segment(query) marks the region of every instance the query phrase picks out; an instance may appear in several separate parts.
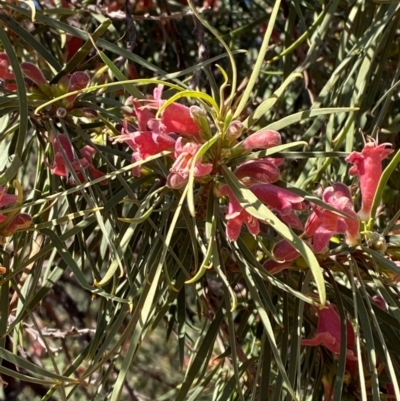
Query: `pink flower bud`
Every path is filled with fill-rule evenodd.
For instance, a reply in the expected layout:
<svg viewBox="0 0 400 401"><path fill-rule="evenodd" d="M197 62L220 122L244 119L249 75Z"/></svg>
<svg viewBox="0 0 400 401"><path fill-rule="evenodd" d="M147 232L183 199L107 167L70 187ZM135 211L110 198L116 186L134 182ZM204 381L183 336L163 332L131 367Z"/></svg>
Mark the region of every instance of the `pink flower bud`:
<svg viewBox="0 0 400 401"><path fill-rule="evenodd" d="M277 131L269 130L264 130L266 131L261 131L253 134L248 137L242 141L241 146L244 150L250 151L256 149L267 149L281 144L281 135Z"/></svg>
<svg viewBox="0 0 400 401"><path fill-rule="evenodd" d="M238 139L241 136L244 129L243 125L239 120L235 120L230 123L230 124L227 129L226 133L226 137L230 143L232 143Z"/></svg>
<svg viewBox="0 0 400 401"><path fill-rule="evenodd" d="M212 134L210 130L210 127L209 122L207 118L207 115L203 109L197 106L191 106L190 109L190 113L191 117L198 127L200 128L202 136L203 139L207 139L211 138Z"/></svg>
<svg viewBox="0 0 400 401"><path fill-rule="evenodd" d="M376 295L372 297L373 302L382 310L386 311L387 309L387 305L384 299L381 295Z"/></svg>
<svg viewBox="0 0 400 401"><path fill-rule="evenodd" d="M85 72L81 71L78 71L73 73L70 77L68 85L67 92L71 92L79 90L81 90L87 87L90 81L90 79L89 75ZM68 96L65 100L67 104L72 104L78 95L78 94Z"/></svg>
<svg viewBox="0 0 400 401"><path fill-rule="evenodd" d="M277 259L281 262L277 262L271 259L266 261L264 264L265 269L271 274L275 274L291 266L291 262L298 258L301 254L286 240L282 240L275 244L273 249L273 253L276 259Z"/></svg>
<svg viewBox="0 0 400 401"><path fill-rule="evenodd" d="M21 68L25 76L26 76L38 85L39 87L43 85L48 85L48 83L45 77L40 69L35 65L29 62L25 62L21 63Z"/></svg>

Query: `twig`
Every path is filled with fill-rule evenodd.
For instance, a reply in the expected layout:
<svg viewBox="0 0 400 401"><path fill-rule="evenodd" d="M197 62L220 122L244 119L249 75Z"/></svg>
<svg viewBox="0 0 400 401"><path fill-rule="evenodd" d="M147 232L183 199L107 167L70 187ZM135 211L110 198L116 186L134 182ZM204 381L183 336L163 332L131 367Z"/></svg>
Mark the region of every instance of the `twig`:
<svg viewBox="0 0 400 401"><path fill-rule="evenodd" d="M170 14L166 13L162 13L162 14L158 16L150 15L148 12L143 15L131 15L132 20L137 21L153 20L155 21L178 20L184 18L193 16L193 13L190 9L189 11L177 13ZM110 18L118 20L126 20L126 12L120 10L118 11L107 12L104 14ZM201 13L209 10L209 8L204 7L199 9L199 13Z"/></svg>
<svg viewBox="0 0 400 401"><path fill-rule="evenodd" d="M204 34L204 30L202 25L196 17L193 17L195 27L194 32L196 33L198 50L198 64L208 59L209 57L208 48L207 50ZM199 85L201 73L201 69L197 69L194 74L190 86L193 88L197 88Z"/></svg>
<svg viewBox="0 0 400 401"><path fill-rule="evenodd" d="M125 0L125 14L126 18L125 19L127 30L128 38L127 45L128 51L129 49L132 53L136 45L136 30L135 26L133 22L132 7L130 1L131 0Z"/></svg>

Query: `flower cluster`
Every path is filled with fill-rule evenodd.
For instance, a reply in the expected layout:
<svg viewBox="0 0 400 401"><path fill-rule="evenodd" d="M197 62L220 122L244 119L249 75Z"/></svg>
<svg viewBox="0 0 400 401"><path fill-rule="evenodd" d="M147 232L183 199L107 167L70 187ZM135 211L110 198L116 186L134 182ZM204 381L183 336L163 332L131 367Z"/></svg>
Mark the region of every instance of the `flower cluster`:
<svg viewBox="0 0 400 401"><path fill-rule="evenodd" d="M59 80L57 84L50 84L45 77L42 71L35 64L28 62L24 62L19 65L24 75L25 84L34 102L39 104L59 96L72 92L81 90L85 88L89 85L90 79L89 75L83 71L77 71L69 75L65 75ZM93 109L79 106L76 101L79 94L75 93L54 104L48 112L51 117L63 118L69 114L91 118L97 115ZM0 53L0 78L4 83L4 88L10 91L15 91L17 88L15 81L15 75L10 69L10 62L7 53Z"/></svg>
<svg viewBox="0 0 400 401"><path fill-rule="evenodd" d="M283 160L277 158L267 157L250 160L238 165L234 171L235 175L250 191L285 223L293 228L303 232L302 236L316 254L326 253L331 237L340 234L344 235L347 245L356 246L360 240L360 217L369 216L373 199L382 169L381 162L391 151L386 144L378 145L372 140L365 147L361 153L353 152L346 160L354 165L350 170L351 175L360 175L362 202L362 208L358 215L355 211L351 194L347 186L341 183L334 183L323 191L322 200L326 206L310 203L311 211L304 226L297 213L308 209L303 197L277 185ZM215 160L212 151L199 155L200 146L211 136L206 131L202 111L196 106L188 107L175 102L166 104L162 97L163 86L159 85L154 91L152 98L143 100L129 98L127 104L132 106L132 112L127 112L121 128L121 135L111 138L115 142L123 142L129 145L133 151L132 162L144 162L147 158L166 152L170 161L168 168L167 184L170 188L179 189L187 183L192 169L195 180L205 183L211 180L211 176L218 173L220 160ZM243 125L238 121L232 121L226 130L220 155L227 153L243 156L255 150L265 150L281 144L281 134L272 130L262 130L250 135L238 143L243 131ZM257 235L261 229L260 222L240 205L228 184L219 184L216 193L221 197L225 197L229 200L225 215L227 239L233 241L237 240L244 224L251 234ZM274 250L277 261L269 260L265 263L266 269L273 273L288 267L300 255L286 240L276 243ZM133 171L134 176L141 176L141 163Z"/></svg>
<svg viewBox="0 0 400 401"><path fill-rule="evenodd" d="M361 152L352 152L345 160L353 164L349 171L351 175L358 175L360 179L360 188L362 199L361 210L356 214L351 195L347 186L341 183L335 183L323 190L322 199L327 205L331 206L332 210L311 203L312 212L306 221L303 235L313 250L317 254L326 252L330 239L337 234L344 234L346 243L351 246L356 246L360 240L360 219L366 222L370 217L373 201L382 172L382 160L393 152L387 143L379 145L372 139L365 146ZM283 239L274 246L274 254L281 263L269 259L264 265L269 272L274 274L290 266L292 262L300 256L299 252Z"/></svg>
<svg viewBox="0 0 400 401"><path fill-rule="evenodd" d="M0 209L0 236L4 237L8 237L12 235L17 231L27 228L31 225L32 219L30 215L26 213L20 213L17 211L11 211L7 213L2 213ZM16 204L19 199L19 195L6 194L6 187L0 185L0 208L7 207L11 207Z"/></svg>
<svg viewBox="0 0 400 401"><path fill-rule="evenodd" d="M280 219L291 227L301 230L304 226L295 212L304 210L306 207L303 197L293 193L288 190L273 184L279 180L280 174L279 166L283 163L283 159L269 158L268 157L248 161L239 165L233 173L272 211L275 212ZM226 185L222 185L219 189L221 195L229 198L228 211L225 216L227 220L226 230L227 238L233 241L239 237L243 223L247 226L248 230L253 234L258 234L260 231L259 221L252 216L242 207L233 194L230 188ZM278 132L270 130L264 130L251 135L238 144L237 149L244 153L248 153L255 149L268 149L281 144L281 137Z"/></svg>
<svg viewBox="0 0 400 401"><path fill-rule="evenodd" d="M142 161L149 157L164 151L170 151L173 162L167 180L168 186L172 188L180 188L187 183L191 166L203 142L200 133L200 128L191 112L191 108L178 103L172 103L163 109L158 120L152 110L159 110L165 102L161 97L163 88L160 84L154 91L154 99L146 99L142 105L139 100L130 98L129 102L133 105L133 113L125 118L120 136L111 139L115 142L125 142L134 150L132 162ZM194 177L200 181L211 174L213 166L205 157L199 157L194 164ZM140 177L140 167L136 167L132 173ZM136 121L131 120L134 116Z"/></svg>
<svg viewBox="0 0 400 401"><path fill-rule="evenodd" d="M67 159L78 178L82 182L86 181L83 172L86 168L90 173L93 179L102 177L104 173L94 167L92 161L95 151L95 149L88 145L80 149L81 158L76 157L71 143L67 136L59 134L52 140L53 152L53 163L49 166L51 170L52 174L62 177L66 177L70 176L68 166ZM106 178L102 182L103 184L107 183Z"/></svg>

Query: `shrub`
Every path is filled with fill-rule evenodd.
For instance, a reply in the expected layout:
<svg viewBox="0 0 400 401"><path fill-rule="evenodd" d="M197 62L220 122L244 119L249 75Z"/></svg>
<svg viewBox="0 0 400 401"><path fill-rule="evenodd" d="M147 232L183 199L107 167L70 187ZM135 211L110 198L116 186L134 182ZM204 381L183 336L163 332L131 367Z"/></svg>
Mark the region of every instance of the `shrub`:
<svg viewBox="0 0 400 401"><path fill-rule="evenodd" d="M398 4L321 2L309 3L194 1L48 2L3 2L0 9L1 142L0 209L1 266L0 373L3 378L3 398L24 400L34 394L43 400L92 399L223 400L400 399L398 381L399 277L398 202L397 164L400 159L395 135L398 125L397 82L399 78Z"/></svg>

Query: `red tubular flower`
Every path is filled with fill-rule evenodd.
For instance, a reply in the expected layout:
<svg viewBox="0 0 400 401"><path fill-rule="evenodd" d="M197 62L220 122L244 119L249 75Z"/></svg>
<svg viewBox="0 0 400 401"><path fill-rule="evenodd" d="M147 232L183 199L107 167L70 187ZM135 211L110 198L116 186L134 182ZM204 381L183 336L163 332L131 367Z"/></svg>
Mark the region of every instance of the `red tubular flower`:
<svg viewBox="0 0 400 401"><path fill-rule="evenodd" d="M302 197L294 194L288 190L269 184L256 184L249 187L250 190L264 203L272 210L277 213L282 220L296 228L302 229L302 223L295 214L294 210L302 210L306 207ZM249 230L253 234L258 234L260 230L258 221L245 210L236 199L228 186L224 185L220 189L221 195L229 197L229 201L228 214L226 215L227 223L227 237L231 240L236 240L239 236L242 225L246 224Z"/></svg>
<svg viewBox="0 0 400 401"><path fill-rule="evenodd" d="M174 148L176 140L164 133L160 133L155 120L150 120L146 114L138 114L138 121L141 127L143 128L149 124L154 128L154 131L133 131L134 128L126 118L124 121L124 126L121 135L115 138L113 138L114 142L126 142L135 152L132 157L132 162L143 160L150 156L155 155L163 151L170 150ZM140 176L140 168L133 168L133 175ZM155 124L150 124L150 121L154 121Z"/></svg>
<svg viewBox="0 0 400 401"><path fill-rule="evenodd" d="M65 46L64 55L66 59L68 63L72 58L80 49L84 43L83 39L79 38L68 33L66 35L66 42Z"/></svg>
<svg viewBox="0 0 400 401"><path fill-rule="evenodd" d="M18 198L17 195L11 195L6 193L6 187L2 186L0 186L0 207L2 207L10 205L17 201ZM6 221L7 217L7 215L0 213L0 224L1 224Z"/></svg>
<svg viewBox="0 0 400 401"><path fill-rule="evenodd" d="M235 197L232 192L230 188L226 185L222 185L219 189L221 195L228 197L229 201L228 212L225 217L227 218L226 234L229 240L233 241L237 240L240 234L243 223L246 225L250 233L254 235L258 234L260 232L260 228L258 220L247 212L240 204Z"/></svg>
<svg viewBox="0 0 400 401"><path fill-rule="evenodd" d="M104 175L104 173L94 167L92 161L95 151L92 147L86 146L80 150L83 159L77 159L74 154L72 146L68 138L64 135L58 133L58 140L54 137L53 144L53 150L54 158L53 165L50 166L52 174L60 176L67 177L69 174L68 168L65 157L66 156L69 161L79 180L83 182L85 179L81 169L88 169L92 175L94 179L98 178ZM101 183L107 183L106 178Z"/></svg>
<svg viewBox="0 0 400 401"><path fill-rule="evenodd" d="M251 191L264 203L271 209L278 214L279 217L287 224L299 230L303 229L303 225L298 217L295 213L295 210L304 210L306 207L303 197L299 196L288 190L271 184L255 184L250 187Z"/></svg>
<svg viewBox="0 0 400 401"><path fill-rule="evenodd" d="M13 203L17 201L17 195L12 195L5 193L6 189L5 187L0 185L0 207L3 207Z"/></svg>
<svg viewBox="0 0 400 401"><path fill-rule="evenodd" d="M175 144L175 140L169 136L165 134L159 134L149 131L145 132L135 132L130 134L130 138L134 148L136 149L141 160L143 160L150 156L154 155L163 151L173 149Z"/></svg>
<svg viewBox="0 0 400 401"><path fill-rule="evenodd" d="M20 213L10 212L10 214L6 214L0 213L0 236L7 237L13 235L17 231L28 227L32 224L32 219L30 215L25 213ZM0 207L11 205L18 200L18 195L12 195L5 193L6 189L4 186L0 186Z"/></svg>
<svg viewBox="0 0 400 401"><path fill-rule="evenodd" d="M170 173L167 179L167 185L172 188L181 188L188 180L189 174L193 159L202 145L191 142L188 142L183 145L183 138L179 137L175 144L175 151L174 156L176 159L171 168ZM200 157L200 159L196 161L194 169L194 178L200 178L205 177L211 173L213 167L211 163L203 163Z"/></svg>
<svg viewBox="0 0 400 401"><path fill-rule="evenodd" d="M146 108L141 106L139 102L133 99L132 100L134 108L134 114L136 115L139 131L148 131L149 128L148 123L155 118L154 114L149 110ZM131 98L127 99L130 100Z"/></svg>
<svg viewBox="0 0 400 401"><path fill-rule="evenodd" d="M16 231L21 230L22 230L29 227L32 223L32 218L29 214L25 213L19 213L14 216L5 227L1 228L0 229L0 235L6 237L13 235Z"/></svg>
<svg viewBox="0 0 400 401"><path fill-rule="evenodd" d="M279 180L280 172L279 168L273 163L268 160L270 159L259 159L255 160L251 160L242 164L236 169L234 173L240 180L245 178L250 179L250 182L269 183L273 183Z"/></svg>
<svg viewBox="0 0 400 401"><path fill-rule="evenodd" d="M168 134L178 134L184 136L192 136L199 139L200 128L196 123L192 117L190 107L188 107L178 103L172 103L163 110L161 114L161 118L158 122L159 133ZM135 114L138 120L139 130L149 130L148 122L151 120L156 118L149 109L159 109L166 102L162 98L163 85L158 85L153 92L153 99L148 99L145 101L145 105L141 106L138 100L130 98L127 100L135 105L134 106Z"/></svg>
<svg viewBox="0 0 400 401"><path fill-rule="evenodd" d="M73 166L74 167L74 163L75 159L72 147L69 140L65 135L59 134L58 139L54 138L53 143L53 149L54 159L52 167L51 165L51 170L52 174L65 177L68 176L68 170L66 162L65 157L66 156ZM87 167L87 162L85 158L82 167ZM61 147L66 155L65 156L61 150ZM79 167L79 165L76 166Z"/></svg>
<svg viewBox="0 0 400 401"><path fill-rule="evenodd" d="M5 80L14 80L15 78L14 74L10 71L10 63L8 55L6 53L2 52L1 54L0 52L0 79Z"/></svg>
<svg viewBox="0 0 400 401"><path fill-rule="evenodd" d="M353 217L352 219L341 216L317 205L312 205L313 211L306 222L305 229L307 236L313 238L313 249L317 254L325 251L333 235L341 233L346 235L346 243L351 246L357 245L360 239L359 228L359 219L357 215L354 211L350 191L344 184L336 183L330 187L326 188L323 193L323 201L336 209Z"/></svg>
<svg viewBox="0 0 400 401"><path fill-rule="evenodd" d="M265 269L271 274L275 274L281 271L290 267L292 261L298 258L301 254L286 240L282 240L275 244L273 249L273 253L276 259L282 262L275 261L271 259L266 261L264 264Z"/></svg>
<svg viewBox="0 0 400 401"><path fill-rule="evenodd" d="M190 112L190 108L181 104L177 103L172 103L166 107L161 116L161 125L160 125L162 132L167 133L174 133L186 136L190 135L198 138L199 136L200 129L193 119Z"/></svg>
<svg viewBox="0 0 400 401"><path fill-rule="evenodd" d="M323 308L315 308L318 315L318 325L316 333L314 337L310 339L302 339L300 344L307 346L318 346L322 345L335 355L339 355L340 351L341 335L341 320L336 308L334 305L330 304ZM354 329L350 321L346 320L347 330L347 339L346 362L349 368L353 366L352 362L357 361L357 357L355 353L355 334Z"/></svg>
<svg viewBox="0 0 400 401"><path fill-rule="evenodd" d="M366 144L361 153L357 152L352 152L346 159L346 161L353 164L348 173L353 176L358 175L360 180L360 187L362 198L362 206L358 214L362 221L366 221L371 217L370 215L373 201L380 178L382 174L382 161L394 150L386 148L392 144L388 143L385 143L378 145L375 140L372 140Z"/></svg>
<svg viewBox="0 0 400 401"><path fill-rule="evenodd" d="M94 148L88 145L79 150L83 158L87 160L88 164L87 167L90 172L93 179L96 179L101 177L104 176L104 173L96 168L94 166L92 162L94 156L96 152ZM85 181L85 179L80 169L77 173L78 177L81 181ZM109 181L105 179L100 183L105 184Z"/></svg>

